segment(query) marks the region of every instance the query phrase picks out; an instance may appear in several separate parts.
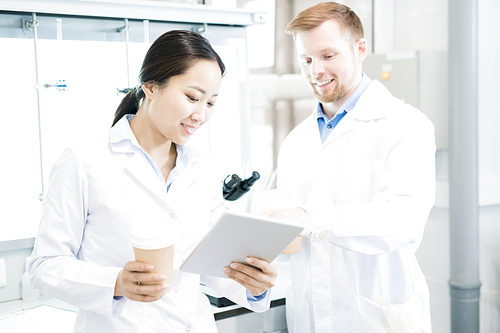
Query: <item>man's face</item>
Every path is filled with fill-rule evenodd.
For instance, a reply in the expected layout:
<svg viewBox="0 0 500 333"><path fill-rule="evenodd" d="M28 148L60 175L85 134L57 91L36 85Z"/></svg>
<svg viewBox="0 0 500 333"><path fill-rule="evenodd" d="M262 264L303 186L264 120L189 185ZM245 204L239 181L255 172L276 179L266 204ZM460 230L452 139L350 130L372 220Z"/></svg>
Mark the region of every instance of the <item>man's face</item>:
<svg viewBox="0 0 500 333"><path fill-rule="evenodd" d="M302 76L306 82L312 89L318 100L323 103L333 103L340 107L355 89L361 78L361 63L366 55L366 41L362 38L354 44L341 30L337 23L332 20L328 20L318 27L308 31L300 32L296 35L296 45L299 57Z"/></svg>

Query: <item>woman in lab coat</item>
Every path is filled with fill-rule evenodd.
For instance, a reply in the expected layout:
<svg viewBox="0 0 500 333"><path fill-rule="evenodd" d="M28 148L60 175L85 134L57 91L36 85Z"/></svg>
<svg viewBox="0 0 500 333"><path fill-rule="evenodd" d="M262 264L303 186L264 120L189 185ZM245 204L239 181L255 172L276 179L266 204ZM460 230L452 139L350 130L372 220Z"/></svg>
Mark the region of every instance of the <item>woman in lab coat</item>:
<svg viewBox="0 0 500 333"><path fill-rule="evenodd" d="M199 127L209 120L225 69L221 60L205 38L189 31L170 31L158 38L146 54L139 78L140 86L127 94L118 108L112 129L105 135L68 148L54 166L29 270L33 286L80 309L75 324L74 332L217 332L209 300L199 291L200 275L179 272L179 266L224 209L220 182L211 178L205 163L198 152L186 144ZM151 265L135 261L129 235L133 225L139 225L151 218L159 219L168 227L181 230L180 240L176 243L171 291L162 297L148 295L169 287L160 273L153 273ZM232 280L206 277L204 282L212 288L245 307L260 312L268 309L270 301L269 288L274 285L277 272L268 262L250 258L249 262L260 270L239 263L223 269ZM140 283L155 282L151 286Z"/></svg>

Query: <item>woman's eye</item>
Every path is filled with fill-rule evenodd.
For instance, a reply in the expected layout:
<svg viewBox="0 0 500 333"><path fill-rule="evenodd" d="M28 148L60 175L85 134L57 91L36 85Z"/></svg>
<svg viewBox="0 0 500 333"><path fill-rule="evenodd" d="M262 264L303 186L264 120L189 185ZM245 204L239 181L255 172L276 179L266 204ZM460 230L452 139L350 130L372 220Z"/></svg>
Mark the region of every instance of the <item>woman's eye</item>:
<svg viewBox="0 0 500 333"><path fill-rule="evenodd" d="M215 103L211 103L209 102L206 104L210 107L214 107Z"/></svg>
<svg viewBox="0 0 500 333"><path fill-rule="evenodd" d="M197 102L199 100L191 96L187 96L189 100L193 102Z"/></svg>

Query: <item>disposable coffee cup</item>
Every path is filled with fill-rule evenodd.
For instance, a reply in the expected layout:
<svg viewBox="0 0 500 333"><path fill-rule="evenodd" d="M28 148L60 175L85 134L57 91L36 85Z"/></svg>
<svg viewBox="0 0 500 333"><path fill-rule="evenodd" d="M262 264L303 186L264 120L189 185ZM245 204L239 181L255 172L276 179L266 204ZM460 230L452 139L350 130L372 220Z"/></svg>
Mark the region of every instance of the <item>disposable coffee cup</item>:
<svg viewBox="0 0 500 333"><path fill-rule="evenodd" d="M283 250L282 254L295 254L300 252L301 250L302 237L297 237Z"/></svg>
<svg viewBox="0 0 500 333"><path fill-rule="evenodd" d="M171 290L172 286L173 259L174 257L174 246L179 234L177 229L171 225L166 225L162 223L151 222L138 224L134 226L130 235L130 240L133 246L135 261L147 263L154 265L154 272L162 273L166 276L166 280L142 284L157 284L161 283L170 285L168 288L156 293L150 294L152 296L163 296Z"/></svg>

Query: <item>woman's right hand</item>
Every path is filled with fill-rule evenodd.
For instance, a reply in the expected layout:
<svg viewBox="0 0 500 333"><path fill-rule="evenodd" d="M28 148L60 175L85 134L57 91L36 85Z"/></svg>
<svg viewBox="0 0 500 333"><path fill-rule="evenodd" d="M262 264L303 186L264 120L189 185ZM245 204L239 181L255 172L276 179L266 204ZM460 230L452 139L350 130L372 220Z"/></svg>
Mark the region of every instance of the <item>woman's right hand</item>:
<svg viewBox="0 0 500 333"><path fill-rule="evenodd" d="M115 286L115 291L114 296L124 296L131 300L143 302L151 302L159 299L167 292L163 292L170 287L169 284L164 283L167 277L161 273L152 272L155 267L151 264L135 261L131 261L126 263L123 270L118 274Z"/></svg>

